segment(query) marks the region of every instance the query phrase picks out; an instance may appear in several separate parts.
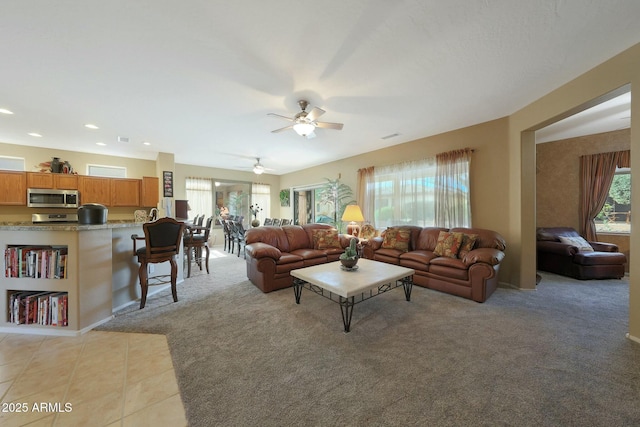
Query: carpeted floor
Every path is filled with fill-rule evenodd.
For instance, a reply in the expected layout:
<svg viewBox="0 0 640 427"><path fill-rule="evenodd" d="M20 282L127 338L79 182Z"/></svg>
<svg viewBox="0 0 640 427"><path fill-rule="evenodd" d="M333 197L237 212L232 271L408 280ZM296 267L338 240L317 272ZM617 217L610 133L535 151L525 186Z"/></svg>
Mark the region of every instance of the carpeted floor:
<svg viewBox="0 0 640 427"><path fill-rule="evenodd" d="M199 272L178 287L179 303L173 303L168 289L150 298L142 311L134 305L116 314L116 318L98 329L107 330L166 334L190 426L296 426L300 425L395 426L421 425L439 426L640 426L640 345L625 338L628 325L628 280L578 281L543 272L536 292L501 288L484 304L414 286L411 302L406 302L401 288L356 305L350 333L344 333L339 306L304 289L300 305L296 305L291 288L264 295L246 279L245 260L214 250L210 261L211 275Z"/></svg>

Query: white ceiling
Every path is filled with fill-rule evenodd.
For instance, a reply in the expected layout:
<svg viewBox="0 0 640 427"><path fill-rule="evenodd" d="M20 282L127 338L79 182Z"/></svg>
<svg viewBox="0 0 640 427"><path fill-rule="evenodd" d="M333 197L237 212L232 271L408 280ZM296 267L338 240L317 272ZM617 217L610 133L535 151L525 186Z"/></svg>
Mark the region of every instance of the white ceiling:
<svg viewBox="0 0 640 427"><path fill-rule="evenodd" d="M575 0L452 0L446 1L330 0L322 2L303 0L252 1L172 0L3 0L0 10L0 107L14 111L13 115L0 114L0 142L149 159L155 159L158 152L173 152L177 163L250 170L256 156L277 175L509 115L593 67L639 42L639 0L601 1ZM317 138L306 140L291 131L275 134L269 132L288 123L266 113L294 116L301 98L327 111L320 120L344 123L344 130L317 129ZM84 128L85 123L96 123L98 130ZM387 140L381 137L396 133L400 135ZM118 136L128 138L130 142L118 142ZM43 135L39 138L29 136L30 131Z"/></svg>

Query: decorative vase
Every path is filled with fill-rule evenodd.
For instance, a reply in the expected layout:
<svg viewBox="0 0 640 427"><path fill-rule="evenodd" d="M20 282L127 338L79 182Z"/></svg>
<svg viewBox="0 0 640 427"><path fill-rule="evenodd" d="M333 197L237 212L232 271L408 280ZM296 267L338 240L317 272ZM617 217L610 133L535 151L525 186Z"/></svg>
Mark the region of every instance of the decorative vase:
<svg viewBox="0 0 640 427"><path fill-rule="evenodd" d="M340 261L345 268L349 268L350 269L356 266L357 262L358 262L358 258L357 257L355 258L348 258L342 259L341 257Z"/></svg>
<svg viewBox="0 0 640 427"><path fill-rule="evenodd" d="M260 222L257 218L253 220L252 221L251 223L252 227L256 227L260 226Z"/></svg>
<svg viewBox="0 0 640 427"><path fill-rule="evenodd" d="M51 162L51 166L50 168L52 173L60 173L61 171L61 167L60 158L56 157L53 157Z"/></svg>

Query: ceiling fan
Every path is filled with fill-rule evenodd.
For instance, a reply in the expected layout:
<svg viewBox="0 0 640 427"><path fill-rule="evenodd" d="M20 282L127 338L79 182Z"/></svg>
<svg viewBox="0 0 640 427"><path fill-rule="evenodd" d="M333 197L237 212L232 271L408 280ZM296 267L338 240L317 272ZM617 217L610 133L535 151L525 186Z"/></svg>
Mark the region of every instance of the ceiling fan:
<svg viewBox="0 0 640 427"><path fill-rule="evenodd" d="M263 173L267 170L272 170L274 169L265 168L260 162L260 158L256 158L256 162L257 161L253 166L253 172L258 175L262 174Z"/></svg>
<svg viewBox="0 0 640 427"><path fill-rule="evenodd" d="M292 129L299 135L309 139L315 137L314 131L316 127L321 128L341 130L343 127L343 123L317 122L318 117L325 113L325 111L315 106L310 112L305 111L309 104L306 100L299 100L298 103L302 111L298 113L292 118L273 113L268 113L268 115L279 117L289 121L294 122L291 125L278 129L272 131L272 133L278 133L287 130Z"/></svg>

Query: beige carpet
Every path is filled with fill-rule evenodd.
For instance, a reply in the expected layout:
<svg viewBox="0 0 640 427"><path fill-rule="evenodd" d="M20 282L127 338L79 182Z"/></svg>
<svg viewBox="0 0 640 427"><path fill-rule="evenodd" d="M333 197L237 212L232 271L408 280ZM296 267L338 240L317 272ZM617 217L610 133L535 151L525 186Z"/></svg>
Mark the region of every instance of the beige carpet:
<svg viewBox="0 0 640 427"><path fill-rule="evenodd" d="M180 301L173 304L169 290L149 299L144 311L132 306L98 329L167 334L190 426L317 426L334 425L357 426L463 426L617 426L640 425L640 345L626 339L628 312L628 281L578 281L544 273L537 291L522 291L500 288L483 304L414 286L411 302L406 302L401 288L356 305L350 333L344 333L338 305L305 290L297 306L291 288L264 295L246 279L245 260L234 255L211 259L211 276L198 272L178 288Z"/></svg>

